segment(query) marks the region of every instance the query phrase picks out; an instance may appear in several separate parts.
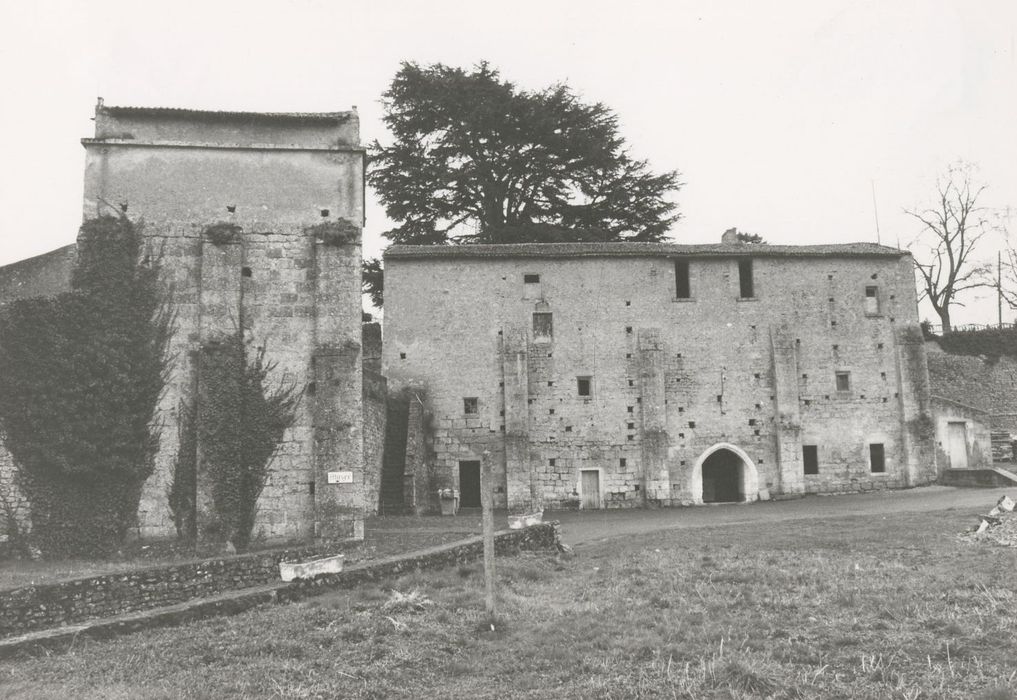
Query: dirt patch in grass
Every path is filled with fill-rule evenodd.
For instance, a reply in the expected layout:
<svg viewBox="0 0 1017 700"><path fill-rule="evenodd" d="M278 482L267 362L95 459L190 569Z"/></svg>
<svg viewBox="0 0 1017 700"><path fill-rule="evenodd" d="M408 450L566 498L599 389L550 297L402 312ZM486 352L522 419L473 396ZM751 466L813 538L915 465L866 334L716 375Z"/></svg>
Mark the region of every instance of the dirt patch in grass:
<svg viewBox="0 0 1017 700"><path fill-rule="evenodd" d="M141 633L107 643L84 642L67 654L0 663L0 696L16 698L55 697L455 697L500 698L676 697L683 698L1016 698L1017 676L1012 658L1017 645L1017 549L963 542L955 535L969 525L969 515L954 513L923 513L678 530L582 546L569 558L529 555L499 560L500 606L493 630L483 607L483 577L479 565L407 575L386 584L338 592L293 605L264 607L242 615L179 628Z"/></svg>

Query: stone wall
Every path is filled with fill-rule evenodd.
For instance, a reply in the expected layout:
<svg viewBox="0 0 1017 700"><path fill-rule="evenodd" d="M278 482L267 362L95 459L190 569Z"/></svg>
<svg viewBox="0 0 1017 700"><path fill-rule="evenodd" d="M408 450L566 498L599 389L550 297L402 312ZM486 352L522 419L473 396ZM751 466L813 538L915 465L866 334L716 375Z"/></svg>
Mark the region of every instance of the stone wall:
<svg viewBox="0 0 1017 700"><path fill-rule="evenodd" d="M72 244L43 254L0 267L0 308L9 301L35 297L50 297L70 290L70 273L76 258L76 246Z"/></svg>
<svg viewBox="0 0 1017 700"><path fill-rule="evenodd" d="M968 468L977 469L991 467L993 463L992 443L990 431L989 416L985 411L948 398L934 395L932 400L935 423L937 462L941 474L948 469ZM964 455L953 455L953 450L959 450L961 446L952 444L952 440L958 439L963 434L964 444Z"/></svg>
<svg viewBox="0 0 1017 700"><path fill-rule="evenodd" d="M94 577L0 591L0 638L77 622L170 605L197 598L279 581L279 561L296 561L340 551L339 545L330 545L279 550L134 570ZM280 585L276 600L295 600L328 588L346 587L399 575L413 570L438 568L470 562L483 555L482 537L474 537L459 542L355 565L342 572ZM496 532L495 542L497 555L509 555L524 551L557 551L559 536L557 522L551 522L516 530Z"/></svg>
<svg viewBox="0 0 1017 700"><path fill-rule="evenodd" d="M243 329L253 349L263 348L274 369L268 381L306 388L296 419L273 458L270 474L259 502L255 535L271 539L351 536L360 526L364 492L361 361L360 240L326 241L327 227L349 223L357 233L363 220L363 152L357 140L357 117L354 112L312 115L261 115L113 107L97 106L95 138L85 139L84 217L99 215L112 205L145 222L144 233L153 250L161 252L167 288L172 289L177 328L170 351L176 360L160 409L165 428L154 475L146 484L139 513L142 536L167 536L174 533L165 499L177 442L176 417L182 404L193 402L201 384L198 348L205 342ZM239 233L231 240L216 242L208 227L225 223ZM329 480L329 472L352 472L353 482ZM199 458L199 491L204 483ZM199 505L208 503L199 493Z"/></svg>
<svg viewBox="0 0 1017 700"><path fill-rule="evenodd" d="M162 436L154 474L144 485L138 517L142 537L172 537L175 533L166 499L178 444L178 416L182 405L193 405L201 387L200 347L203 343L242 330L255 353L263 348L271 366L270 383L292 384L304 390L294 425L286 432L270 466L270 474L259 502L254 536L282 540L362 535L364 507L372 488L364 471L360 230L363 220L364 152L359 143L357 113L305 114L261 114L96 106L96 136L85 139L84 218L116 212L142 222L149 254L161 256L164 281L177 323L169 351L173 361L168 385L159 408ZM74 246L0 269L0 300L66 290ZM0 449L0 486L11 481L10 457ZM233 239L216 240L214 228L235 230ZM208 498L199 493L199 506L207 506ZM199 460L199 491L204 486ZM337 471L343 479L328 478Z"/></svg>
<svg viewBox="0 0 1017 700"><path fill-rule="evenodd" d="M993 416L993 429L999 431L1012 430L1017 433L1017 360L1005 356L993 359L963 355L952 355L942 351L935 342L928 344L928 363L932 392L937 395L950 397L957 401L986 411Z"/></svg>
<svg viewBox="0 0 1017 700"><path fill-rule="evenodd" d="M368 513L374 514L378 512L386 432L387 406L387 381L382 375L365 368L363 374L364 391L363 398L363 423L365 490L365 507Z"/></svg>
<svg viewBox="0 0 1017 700"><path fill-rule="evenodd" d="M174 604L195 598L264 584L279 580L279 561L294 561L341 551L341 545L331 543L320 546L283 549L204 560L198 560L167 566L154 566L98 576L0 591L0 638L80 621Z"/></svg>
<svg viewBox="0 0 1017 700"><path fill-rule="evenodd" d="M822 251L791 247L623 245L624 255L598 243L595 254L580 246L472 246L467 250L423 252L410 247L392 247L386 257L386 331L382 365L393 391L409 386L425 395L431 419L429 463L435 487L459 486L459 464L492 453L498 507L569 507L583 504L583 471L600 492L586 502L608 507L703 501L703 465L713 451L721 451L741 461L743 498L751 501L759 488L775 494L846 491L914 485L936 478L931 440L912 434L922 415L928 419L928 383L923 348L917 338L917 309L910 256L872 245L825 246ZM689 259L690 298L676 297L675 257ZM751 256L755 289L751 298L740 298L739 261ZM804 474L802 445L818 446L818 474ZM872 472L870 444L884 445L885 472ZM836 386L839 371L849 374L847 389ZM589 395L580 395L579 378L589 379Z"/></svg>

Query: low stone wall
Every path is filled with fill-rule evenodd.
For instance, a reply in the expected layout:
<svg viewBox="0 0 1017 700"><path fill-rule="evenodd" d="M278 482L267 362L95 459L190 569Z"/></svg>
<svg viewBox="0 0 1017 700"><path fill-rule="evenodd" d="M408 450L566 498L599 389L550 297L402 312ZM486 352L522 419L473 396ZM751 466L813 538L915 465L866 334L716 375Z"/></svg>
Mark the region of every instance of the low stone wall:
<svg viewBox="0 0 1017 700"><path fill-rule="evenodd" d="M274 591L260 591L250 597L248 607L270 600L291 601L321 593L328 589L351 587L365 582L376 581L420 569L433 569L468 563L482 557L483 539L478 536L450 544L354 565L339 573L322 575L312 580L282 583L279 578L279 561L309 558L339 551L341 546L295 548L150 568L50 584L0 591L0 639L78 622L172 605L197 598L269 584L278 584ZM495 533L496 553L509 556L522 551L557 551L560 540L557 521L517 530L506 530ZM142 618L109 624L96 629L130 631L155 625L171 624L221 614L221 610L245 609L243 599L234 604L221 600L168 611L162 616L152 616L150 625Z"/></svg>
<svg viewBox="0 0 1017 700"><path fill-rule="evenodd" d="M483 557L483 540L482 535L460 541L408 554L381 559L350 567L339 573L321 575L310 580L294 580L288 587L277 592L278 600L294 600L311 595L315 595L318 589L347 588L368 582L386 579L417 570L436 569L469 563ZM517 554L522 551L557 551L560 541L558 521L554 521L520 529L499 531L495 536L495 550L498 555L505 556Z"/></svg>
<svg viewBox="0 0 1017 700"><path fill-rule="evenodd" d="M341 542L324 545L281 549L130 570L87 578L24 587L0 591L0 638L96 618L132 612L184 602L192 599L279 581L279 562L337 553L343 549Z"/></svg>

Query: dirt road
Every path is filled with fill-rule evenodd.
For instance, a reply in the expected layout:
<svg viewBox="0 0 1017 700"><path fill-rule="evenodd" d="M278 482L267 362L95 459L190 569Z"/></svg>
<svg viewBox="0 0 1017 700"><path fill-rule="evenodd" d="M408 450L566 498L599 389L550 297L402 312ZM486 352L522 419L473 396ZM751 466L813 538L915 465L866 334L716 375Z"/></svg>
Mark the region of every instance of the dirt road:
<svg viewBox="0 0 1017 700"><path fill-rule="evenodd" d="M1017 488L989 489L928 486L913 489L830 496L809 496L801 499L744 504L730 504L680 508L545 512L544 520L560 520L562 527L562 538L565 543L576 546L622 536L670 529L730 525L749 525L768 522L815 519L853 515L881 516L898 512L916 512L959 509L971 511L972 516L986 512L1006 493L1017 500Z"/></svg>

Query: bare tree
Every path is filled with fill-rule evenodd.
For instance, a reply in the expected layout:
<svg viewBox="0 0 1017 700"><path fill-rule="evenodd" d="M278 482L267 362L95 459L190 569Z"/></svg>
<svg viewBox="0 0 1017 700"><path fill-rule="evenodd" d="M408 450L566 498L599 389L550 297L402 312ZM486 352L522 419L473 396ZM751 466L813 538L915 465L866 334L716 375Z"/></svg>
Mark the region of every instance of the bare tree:
<svg viewBox="0 0 1017 700"><path fill-rule="evenodd" d="M944 334L951 331L951 306L964 306L963 302L957 300L957 295L969 289L995 286L989 262L978 261L976 250L984 236L997 229L988 209L978 205L978 199L987 186L973 182L971 165L959 163L950 167L945 175L937 180L937 202L925 210L904 210L921 223L923 228L909 248L915 257L915 264L921 276L919 298L927 298L940 318Z"/></svg>
<svg viewBox="0 0 1017 700"><path fill-rule="evenodd" d="M1011 309L1017 310L1017 244L1012 243L1006 247L1002 253L1002 257L998 292Z"/></svg>

